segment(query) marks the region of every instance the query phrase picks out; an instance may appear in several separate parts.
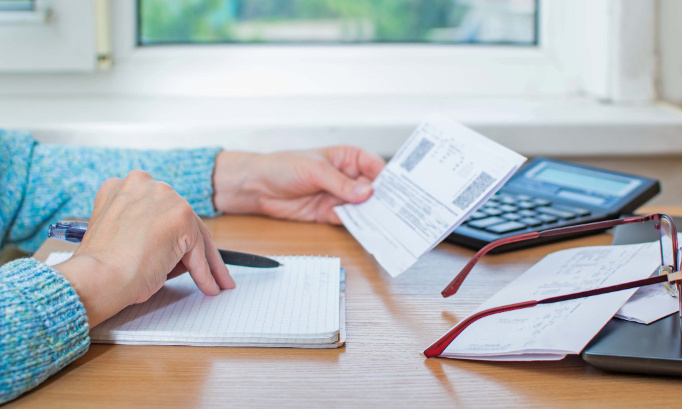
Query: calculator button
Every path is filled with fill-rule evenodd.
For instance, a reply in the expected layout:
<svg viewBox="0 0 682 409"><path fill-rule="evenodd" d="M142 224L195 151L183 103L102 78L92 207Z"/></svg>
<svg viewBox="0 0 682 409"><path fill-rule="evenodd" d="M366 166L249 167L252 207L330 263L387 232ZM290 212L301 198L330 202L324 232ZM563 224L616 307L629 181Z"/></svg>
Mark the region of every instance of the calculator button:
<svg viewBox="0 0 682 409"><path fill-rule="evenodd" d="M538 212L551 215L563 219L572 219L576 217L576 214L565 210L558 209L554 207L548 207L542 206L544 207L539 207L535 209Z"/></svg>
<svg viewBox="0 0 682 409"><path fill-rule="evenodd" d="M516 199L510 196L504 195L503 195L499 197L498 200L501 203L508 204L512 204L516 203Z"/></svg>
<svg viewBox="0 0 682 409"><path fill-rule="evenodd" d="M564 210L575 214L579 217L583 217L588 215L592 212L586 209L572 207L564 206L556 206L554 207L560 210Z"/></svg>
<svg viewBox="0 0 682 409"><path fill-rule="evenodd" d="M484 209L483 207L480 211L490 216L497 216L503 213L503 211L495 207L485 207Z"/></svg>
<svg viewBox="0 0 682 409"><path fill-rule="evenodd" d="M532 202L528 201L521 201L515 204L517 205L517 206L524 209L531 209L537 206L537 205Z"/></svg>
<svg viewBox="0 0 682 409"><path fill-rule="evenodd" d="M520 194L522 195L517 195L516 198L521 201L529 201L533 199L529 196L525 195Z"/></svg>
<svg viewBox="0 0 682 409"><path fill-rule="evenodd" d="M467 225L475 228L482 229L486 228L486 227L505 222L507 222L507 220L500 217L489 217L487 218L481 219L473 221L467 223Z"/></svg>
<svg viewBox="0 0 682 409"><path fill-rule="evenodd" d="M527 227L525 224L514 221L509 221L505 223L497 224L485 228L485 230L498 234L502 234L514 231L523 229Z"/></svg>
<svg viewBox="0 0 682 409"><path fill-rule="evenodd" d="M537 198L533 199L533 201L536 205L541 206L547 206L551 204L551 202L547 200L539 198Z"/></svg>
<svg viewBox="0 0 682 409"><path fill-rule="evenodd" d="M523 217L515 213L506 213L500 216L502 217L502 218L513 221L518 220L522 218Z"/></svg>
<svg viewBox="0 0 682 409"><path fill-rule="evenodd" d="M539 220L540 220L544 223L553 223L557 221L558 219L557 217L550 215L541 213L536 216L535 217Z"/></svg>
<svg viewBox="0 0 682 409"><path fill-rule="evenodd" d="M517 212L517 214L518 214L525 217L532 217L537 215L538 214L537 212L532 210L525 209Z"/></svg>
<svg viewBox="0 0 682 409"><path fill-rule="evenodd" d="M518 222L528 226L531 227L536 227L542 225L543 223L542 221L536 218L528 217L520 219L519 218Z"/></svg>
<svg viewBox="0 0 682 409"><path fill-rule="evenodd" d="M469 220L476 220L482 218L489 216L488 215L484 213L479 211L475 211L469 218Z"/></svg>
<svg viewBox="0 0 682 409"><path fill-rule="evenodd" d="M499 209L505 212L514 212L518 210L519 209L515 206L504 204L499 206Z"/></svg>

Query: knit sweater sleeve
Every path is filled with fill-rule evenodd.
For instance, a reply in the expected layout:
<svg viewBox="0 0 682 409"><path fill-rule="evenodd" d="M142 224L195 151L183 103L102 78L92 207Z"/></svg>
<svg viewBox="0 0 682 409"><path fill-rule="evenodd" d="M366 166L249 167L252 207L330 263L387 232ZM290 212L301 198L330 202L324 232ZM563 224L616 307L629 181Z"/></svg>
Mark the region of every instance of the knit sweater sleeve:
<svg viewBox="0 0 682 409"><path fill-rule="evenodd" d="M89 345L88 326L85 310L75 290L59 272L33 259L26 258L9 263L0 268L0 404L13 399L36 386L87 351Z"/></svg>
<svg viewBox="0 0 682 409"><path fill-rule="evenodd" d="M25 179L17 181L17 186L24 185L23 192L18 193L22 204L12 217L12 221L6 228L6 233L2 244L12 244L29 253L34 252L44 240L48 225L58 220L69 218L89 218L94 205L94 198L102 183L110 177L124 178L132 169L141 169L150 173L156 180L165 181L184 197L200 216L212 216L216 214L212 200L213 190L212 179L216 156L220 149L215 147L192 149L180 149L163 151L103 148L36 144L29 136L4 132L5 144L17 143L30 144L19 149L26 157L25 163L15 163L10 174L24 175ZM4 135L0 130L0 144Z"/></svg>
<svg viewBox="0 0 682 409"><path fill-rule="evenodd" d="M28 132L0 131L0 247L11 244L29 253L34 252L44 240L49 224L61 219L72 218L89 218L93 209L95 195L104 181L111 177L125 177L132 169L144 169L156 179L167 182L186 199L199 215L214 216L212 177L218 148L159 151L148 151L45 145L37 144ZM0 404L14 398L36 386L84 353L89 346L88 325L84 308L75 290L59 272L32 259L22 259L0 267Z"/></svg>

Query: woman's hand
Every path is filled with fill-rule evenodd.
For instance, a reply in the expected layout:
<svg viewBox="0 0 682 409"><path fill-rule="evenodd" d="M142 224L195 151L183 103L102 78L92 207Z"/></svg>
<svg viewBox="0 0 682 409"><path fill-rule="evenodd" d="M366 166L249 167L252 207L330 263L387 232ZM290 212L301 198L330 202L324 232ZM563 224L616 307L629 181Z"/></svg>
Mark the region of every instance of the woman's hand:
<svg viewBox="0 0 682 409"><path fill-rule="evenodd" d="M261 214L273 217L295 220L324 222L341 224L332 207L345 203L359 203L368 199L372 193L371 182L385 166L383 159L359 148L350 146L339 146L312 150L278 152L270 154L251 154L236 152L221 152L216 159L214 182L215 193L214 202L216 209L226 213Z"/></svg>
<svg viewBox="0 0 682 409"><path fill-rule="evenodd" d="M186 201L166 183L156 181L145 172L137 170L131 172L125 179L113 178L106 181L98 191L89 227L79 248L68 261L55 266L73 285L85 307L91 327L110 317L128 305L145 301L160 289L167 279L188 271L202 292L208 295L217 295L221 289L234 288L235 284L210 237L208 230Z"/></svg>

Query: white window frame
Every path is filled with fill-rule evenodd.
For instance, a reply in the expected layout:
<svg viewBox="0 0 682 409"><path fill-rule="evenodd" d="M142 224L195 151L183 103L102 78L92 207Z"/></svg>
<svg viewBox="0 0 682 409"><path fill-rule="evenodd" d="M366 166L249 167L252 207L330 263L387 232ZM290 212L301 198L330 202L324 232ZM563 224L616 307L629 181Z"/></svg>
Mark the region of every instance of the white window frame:
<svg viewBox="0 0 682 409"><path fill-rule="evenodd" d="M135 0L119 0L114 3L113 15L115 23L114 52L117 68L127 71L127 78L137 74L141 79L137 84L128 83L136 92L148 95L241 96L358 95L430 94L483 96L564 95L571 92L552 58L547 52L547 45L543 39L547 26L543 24L540 47L516 47L449 45L417 45L309 46L225 45L136 47ZM121 90L127 85L120 83L115 88ZM155 62L163 61L163 67Z"/></svg>
<svg viewBox="0 0 682 409"><path fill-rule="evenodd" d="M601 100L621 102L649 102L654 100L653 29L654 2L638 0L540 0L539 43L537 47L445 45L287 46L245 45L159 46L137 47L136 42L136 0L116 0L111 2L114 68L107 74L63 76L46 75L24 78L0 76L0 92L30 94L76 94L119 96L264 97L319 96L436 95L466 97L569 97L585 95ZM59 0L65 3L94 3L94 0ZM87 68L93 71L95 56L89 54ZM27 72L40 71L42 66L37 61ZM77 59L64 53L63 60ZM589 59L576 57L589 54Z"/></svg>
<svg viewBox="0 0 682 409"><path fill-rule="evenodd" d="M678 106L682 106L682 50L679 39L682 38L682 24L679 23L682 18L682 2L678 0L659 0L659 7L658 14L659 18L658 31L658 46L657 55L659 65L659 74L656 85L660 93L660 98L663 100Z"/></svg>
<svg viewBox="0 0 682 409"><path fill-rule="evenodd" d="M95 69L97 62L95 47L94 0L35 0L35 11L10 11L0 12L0 72L21 73L52 72L88 72Z"/></svg>

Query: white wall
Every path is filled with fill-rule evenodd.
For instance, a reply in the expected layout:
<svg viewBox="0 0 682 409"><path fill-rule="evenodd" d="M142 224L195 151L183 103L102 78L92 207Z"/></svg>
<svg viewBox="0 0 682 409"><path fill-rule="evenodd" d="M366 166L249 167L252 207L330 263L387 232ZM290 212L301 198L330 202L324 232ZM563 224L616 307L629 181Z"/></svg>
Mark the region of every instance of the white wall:
<svg viewBox="0 0 682 409"><path fill-rule="evenodd" d="M658 92L661 99L675 105L682 106L682 1L678 0L659 0L658 19L659 19L658 30L658 51L659 73L657 84Z"/></svg>

